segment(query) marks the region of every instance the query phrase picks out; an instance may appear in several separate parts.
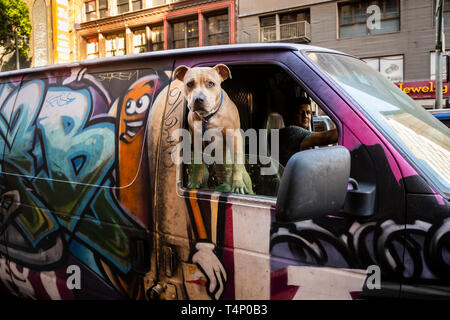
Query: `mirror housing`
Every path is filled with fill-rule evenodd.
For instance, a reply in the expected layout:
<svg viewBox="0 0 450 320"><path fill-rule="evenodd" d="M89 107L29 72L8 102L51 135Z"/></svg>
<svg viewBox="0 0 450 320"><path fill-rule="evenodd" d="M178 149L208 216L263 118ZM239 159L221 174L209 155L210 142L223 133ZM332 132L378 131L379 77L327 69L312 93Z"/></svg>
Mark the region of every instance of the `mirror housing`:
<svg viewBox="0 0 450 320"><path fill-rule="evenodd" d="M284 170L277 196L276 211L276 220L282 222L292 222L310 219L338 213L344 205L349 181L351 157L349 152L344 146L333 146L323 148L313 149L302 151L295 154L290 158Z"/></svg>

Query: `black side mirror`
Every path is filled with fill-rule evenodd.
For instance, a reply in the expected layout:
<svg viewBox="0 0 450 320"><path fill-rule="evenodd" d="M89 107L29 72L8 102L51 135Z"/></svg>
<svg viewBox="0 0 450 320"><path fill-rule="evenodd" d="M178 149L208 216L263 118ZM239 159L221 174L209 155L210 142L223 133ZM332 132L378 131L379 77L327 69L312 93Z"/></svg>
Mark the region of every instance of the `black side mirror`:
<svg viewBox="0 0 450 320"><path fill-rule="evenodd" d="M278 193L276 208L276 220L282 222L291 222L310 219L314 218L338 213L343 206L346 196L348 186L350 171L350 164L351 160L349 151L344 146L333 146L331 147L307 150L299 152L290 158L285 168Z"/></svg>

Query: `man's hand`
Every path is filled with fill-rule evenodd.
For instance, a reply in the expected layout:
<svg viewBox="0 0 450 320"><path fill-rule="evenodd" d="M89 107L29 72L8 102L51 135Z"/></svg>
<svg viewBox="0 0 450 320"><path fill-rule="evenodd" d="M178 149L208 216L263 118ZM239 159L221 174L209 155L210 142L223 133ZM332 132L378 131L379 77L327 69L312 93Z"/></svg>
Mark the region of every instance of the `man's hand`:
<svg viewBox="0 0 450 320"><path fill-rule="evenodd" d="M198 264L202 271L203 271L209 282L209 286L208 290L211 295L217 300L219 299L224 291L227 278L226 272L221 262L217 257L214 252L215 245L211 243L204 243L198 242L195 247L197 249L196 253L192 256L192 262Z"/></svg>
<svg viewBox="0 0 450 320"><path fill-rule="evenodd" d="M332 130L317 132L313 132L301 142L301 150L304 150L312 147L319 146L325 146L331 144L337 143L338 139L338 133L337 129L332 129Z"/></svg>

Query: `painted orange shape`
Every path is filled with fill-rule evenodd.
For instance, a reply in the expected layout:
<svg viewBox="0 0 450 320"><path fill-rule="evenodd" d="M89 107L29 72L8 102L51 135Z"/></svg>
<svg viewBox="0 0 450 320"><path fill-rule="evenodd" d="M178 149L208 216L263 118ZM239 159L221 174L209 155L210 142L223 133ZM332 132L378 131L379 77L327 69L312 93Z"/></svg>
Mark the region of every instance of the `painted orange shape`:
<svg viewBox="0 0 450 320"><path fill-rule="evenodd" d="M124 206L148 228L149 216L148 189L146 185L146 178L148 175L147 159L144 148L145 132L149 108L150 109L154 94L158 86L158 77L155 75L150 75L141 78L131 85L122 100L119 111L120 113L118 124L118 180L120 186L119 199Z"/></svg>

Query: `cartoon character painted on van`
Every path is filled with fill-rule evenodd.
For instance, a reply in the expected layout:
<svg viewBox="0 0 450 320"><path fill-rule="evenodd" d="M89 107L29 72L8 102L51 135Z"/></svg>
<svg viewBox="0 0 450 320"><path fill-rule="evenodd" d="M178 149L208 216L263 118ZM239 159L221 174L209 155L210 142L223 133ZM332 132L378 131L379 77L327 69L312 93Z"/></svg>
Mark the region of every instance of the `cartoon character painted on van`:
<svg viewBox="0 0 450 320"><path fill-rule="evenodd" d="M182 168L173 163L171 156L177 141L171 137L174 130L185 127L186 111L179 85L169 85L170 69L122 72L92 73L75 67L69 73L50 73L40 78L12 78L0 84L0 147L4 154L1 170L0 243L0 284L17 295L42 299L124 298L144 299L147 291L147 298L182 299L248 299L357 298L364 289L367 266L379 265L384 275L411 279L425 272L435 279L447 279L449 274L448 247L450 225L448 216L427 217L419 212L406 222L403 211L393 206L382 214L368 218L330 216L284 224L276 219L274 202L253 197L250 204L232 194L215 191L190 190L183 187ZM362 141L347 129L340 137L354 159L367 159L376 154L378 158L368 160L390 165L389 174L382 177L388 189L403 195L400 170L391 153L376 140ZM147 239L152 238L149 268L145 276L134 270L132 239ZM67 287L71 275L66 268L74 264L81 268L81 289ZM369 175L374 171L362 167L352 168L352 174ZM340 278L339 289L325 287ZM436 209L443 205L436 195ZM410 181L418 174L411 168ZM336 100L336 110L344 107ZM409 259L402 260L404 252Z"/></svg>

